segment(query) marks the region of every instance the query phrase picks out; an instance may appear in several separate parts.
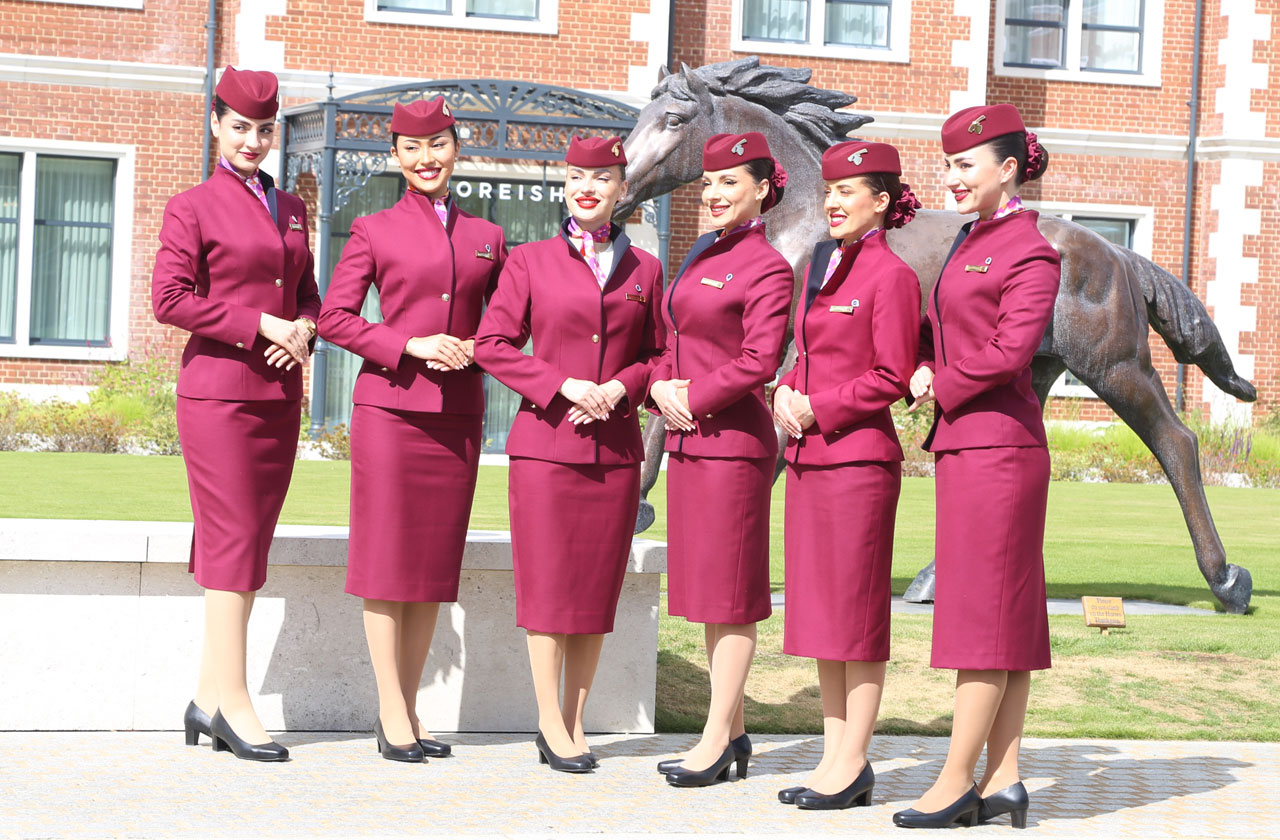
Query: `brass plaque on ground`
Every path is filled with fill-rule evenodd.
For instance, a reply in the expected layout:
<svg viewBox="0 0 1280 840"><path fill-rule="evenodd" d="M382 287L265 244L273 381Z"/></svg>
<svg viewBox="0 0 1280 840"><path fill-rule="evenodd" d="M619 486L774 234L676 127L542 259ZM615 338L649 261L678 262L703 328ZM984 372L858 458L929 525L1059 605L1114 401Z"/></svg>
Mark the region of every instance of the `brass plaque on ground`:
<svg viewBox="0 0 1280 840"><path fill-rule="evenodd" d="M1122 599L1117 597L1086 596L1081 598L1086 626L1102 628L1102 632L1106 633L1109 628L1126 626Z"/></svg>

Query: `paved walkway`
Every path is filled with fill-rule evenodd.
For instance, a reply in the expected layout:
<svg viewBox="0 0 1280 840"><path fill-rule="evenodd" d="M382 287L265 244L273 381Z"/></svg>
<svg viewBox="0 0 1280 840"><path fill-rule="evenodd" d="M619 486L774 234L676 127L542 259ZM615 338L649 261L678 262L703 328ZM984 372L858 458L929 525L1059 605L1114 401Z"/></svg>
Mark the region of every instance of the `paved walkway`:
<svg viewBox="0 0 1280 840"><path fill-rule="evenodd" d="M601 736L591 739L603 765L593 774L575 777L539 767L528 735L449 735L457 756L418 766L381 761L371 735L344 733L288 733L278 738L293 750L294 761L280 765L255 764L200 748L183 747L181 733L28 733L0 732L0 838L94 837L377 837L433 835L565 837L574 835L641 836L905 836L890 819L932 780L946 752L944 738L878 737L872 755L878 781L872 807L838 812L804 812L776 802L776 789L799 783L820 754L820 738L753 735L756 749L748 779L702 789L672 789L653 771L654 762L693 743L689 735ZM1280 744L1032 739L1025 743L1023 770L1032 798L1028 827L1041 837L1275 837L1280 816ZM1006 817L996 824L958 831L974 836L1009 835Z"/></svg>

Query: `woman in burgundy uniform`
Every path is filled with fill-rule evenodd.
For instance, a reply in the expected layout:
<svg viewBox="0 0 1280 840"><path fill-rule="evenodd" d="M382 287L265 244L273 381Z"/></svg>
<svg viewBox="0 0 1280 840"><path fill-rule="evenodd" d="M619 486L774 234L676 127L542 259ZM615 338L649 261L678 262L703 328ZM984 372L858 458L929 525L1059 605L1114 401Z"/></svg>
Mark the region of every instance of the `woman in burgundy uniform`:
<svg viewBox="0 0 1280 840"><path fill-rule="evenodd" d="M744 777L751 748L743 720L743 694L756 642L756 623L771 614L769 583L769 508L777 441L762 386L774 378L782 353L794 279L790 264L768 243L761 214L779 201L787 178L760 132L714 135L704 144L702 199L715 230L698 238L668 290L662 307L668 330L666 350L649 390L668 427L668 613L704 624L712 690L708 716L700 742L683 756L661 762L658 768L674 786L702 786L727 777L729 766L736 761L738 775Z"/></svg>
<svg viewBox="0 0 1280 840"><path fill-rule="evenodd" d="M524 397L508 439L510 507L518 626L525 627L539 717L539 760L562 772L586 772L598 765L585 740L582 715L605 637L612 629L629 554L639 494L639 473L643 450L637 415L664 344L660 310L663 276L657 259L632 245L626 234L610 221L616 202L626 194L625 157L620 138L572 138L566 158L565 200L570 216L556 237L515 248L477 335L476 358L488 372ZM520 351L531 336L532 356Z"/></svg>
<svg viewBox="0 0 1280 840"><path fill-rule="evenodd" d="M778 797L803 809L836 809L869 804L875 777L866 755L878 713L889 652L892 548L903 455L888 407L907 395L919 343L920 286L915 272L888 248L884 231L910 222L920 204L901 180L899 153L889 144L852 141L833 145L822 157L826 210L832 239L818 244L810 261L802 311L796 318L797 365L783 377L773 395L775 421L787 433L785 653L817 658L825 729L823 758L804 787L783 789Z"/></svg>
<svg viewBox="0 0 1280 840"><path fill-rule="evenodd" d="M393 207L356 220L333 276L319 320L321 337L365 358L354 389L351 429L351 505L347 592L364 598L364 623L379 696L379 716L374 728L381 754L389 760L417 762L452 752L422 727L416 710L417 693L441 603L457 601L463 552L477 476L484 405L482 374L473 364L474 335L485 301L493 293L506 253L502 228L461 211L449 197L449 183L459 151L455 121L445 100L439 98L393 106L392 150L409 188ZM370 285L377 287L383 320L373 324L360 315Z"/></svg>
<svg viewBox="0 0 1280 840"><path fill-rule="evenodd" d="M177 421L188 477L194 523L191 565L197 583L206 589L205 639L198 689L184 716L187 744L196 744L200 733L211 735L215 751L229 749L240 758L270 761L287 760L289 751L269 738L255 714L246 684L246 630L256 591L265 584L268 551L290 481L298 442L303 372L320 307L303 201L276 189L270 176L257 170L274 144L278 83L274 74L227 68L219 82L210 121L221 159L209 180L172 198L166 205L153 275L152 302L157 320L190 331L178 380Z"/></svg>
<svg viewBox="0 0 1280 840"><path fill-rule="evenodd" d="M1051 667L1043 560L1043 540L1050 465L1040 406L1033 389L1030 365L1050 321L1060 279L1058 254L1037 230L1037 212L1025 209L1017 194L1021 182L1041 177L1048 157L1011 104L967 108L948 118L942 129L946 187L954 193L959 212L979 215L961 229L951 254L930 296L920 343L920 365L910 383L916 406L935 401L935 423L924 445L936 459L936 582L932 666L958 670L952 735L947 760L935 784L908 810L895 814L895 824L913 827L939 827L1011 813L1015 826L1025 826L1027 794L1019 779L1018 758L1032 671ZM985 743L987 758L983 776L976 787L972 778Z"/></svg>

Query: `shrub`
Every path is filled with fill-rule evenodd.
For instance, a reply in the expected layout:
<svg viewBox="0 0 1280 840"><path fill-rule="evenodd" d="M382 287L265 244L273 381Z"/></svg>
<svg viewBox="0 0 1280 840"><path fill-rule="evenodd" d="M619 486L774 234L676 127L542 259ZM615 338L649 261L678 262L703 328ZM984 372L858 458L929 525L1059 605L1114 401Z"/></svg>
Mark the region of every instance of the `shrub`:
<svg viewBox="0 0 1280 840"><path fill-rule="evenodd" d="M173 359L157 354L145 352L125 361L106 365L93 376L92 384L96 386L91 394L89 405L99 413L116 417L132 447L149 454L175 455L181 452L176 423L176 392L177 364Z"/></svg>
<svg viewBox="0 0 1280 840"><path fill-rule="evenodd" d="M351 454L349 429L346 424L338 424L323 431L316 440L321 455L325 458L333 460L350 460Z"/></svg>
<svg viewBox="0 0 1280 840"><path fill-rule="evenodd" d="M23 434L30 437L39 451L113 453L121 451L126 440L126 427L117 415L91 405L72 403L59 400L24 405L20 413L18 427Z"/></svg>

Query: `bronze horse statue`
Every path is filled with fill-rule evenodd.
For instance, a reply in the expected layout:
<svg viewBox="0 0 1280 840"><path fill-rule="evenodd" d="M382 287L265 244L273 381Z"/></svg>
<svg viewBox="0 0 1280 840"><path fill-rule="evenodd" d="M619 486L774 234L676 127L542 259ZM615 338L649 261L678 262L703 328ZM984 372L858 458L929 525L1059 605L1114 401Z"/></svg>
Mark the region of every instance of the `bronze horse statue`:
<svg viewBox="0 0 1280 840"><path fill-rule="evenodd" d="M1196 437L1178 418L1150 359L1148 324L1162 337L1179 363L1196 365L1222 390L1244 401L1256 400L1254 385L1237 374L1228 352L1202 303L1176 277L1130 250L1115 246L1090 230L1055 216L1041 215L1038 228L1061 255L1062 282L1051 322L1033 363L1033 382L1043 408L1053 381L1069 370L1109 405L1142 439L1159 461L1181 505L1199 567L1210 588L1227 612L1245 613L1251 596L1252 580L1247 569L1228 563L1204 493ZM790 176L783 200L766 215L769 238L797 270L796 298L803 285L801 270L827 227L822 209L821 151L871 120L869 116L839 110L857 101L854 96L809 86L810 70L761 66L757 56L663 74L626 142L630 194L614 216L625 220L641 202L695 180L701 175L701 148L711 133L762 131ZM911 225L888 232L888 244L917 272L926 300L963 217L953 212L922 211ZM642 493L646 496L656 481L665 430L661 417L652 417L647 425ZM652 505L642 499L637 533L653 523ZM794 364L794 346L790 347L782 370Z"/></svg>

